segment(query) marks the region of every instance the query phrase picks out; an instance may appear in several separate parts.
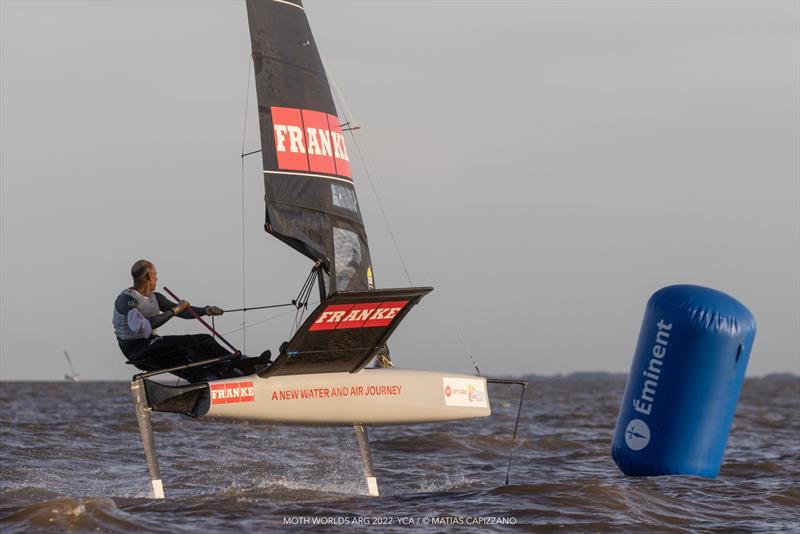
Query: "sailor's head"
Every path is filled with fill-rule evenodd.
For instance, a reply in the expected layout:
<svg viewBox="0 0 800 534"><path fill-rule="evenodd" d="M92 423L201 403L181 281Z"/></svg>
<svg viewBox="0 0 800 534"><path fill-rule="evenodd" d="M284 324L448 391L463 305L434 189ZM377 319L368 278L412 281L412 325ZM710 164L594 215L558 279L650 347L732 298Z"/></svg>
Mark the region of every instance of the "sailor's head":
<svg viewBox="0 0 800 534"><path fill-rule="evenodd" d="M153 263L145 259L141 259L136 261L131 268L131 274L134 287L146 289L147 291L151 291L155 290L158 278L156 269Z"/></svg>

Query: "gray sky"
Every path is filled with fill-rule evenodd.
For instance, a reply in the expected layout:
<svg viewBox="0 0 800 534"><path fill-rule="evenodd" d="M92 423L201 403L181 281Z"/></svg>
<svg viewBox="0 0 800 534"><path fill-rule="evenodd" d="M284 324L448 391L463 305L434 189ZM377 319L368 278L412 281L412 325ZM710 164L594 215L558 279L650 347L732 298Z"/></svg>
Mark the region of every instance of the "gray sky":
<svg viewBox="0 0 800 534"><path fill-rule="evenodd" d="M674 283L697 283L724 291L746 303L759 325L748 374L800 370L800 157L799 2L441 2L306 2L307 10L322 56L361 127L361 145L376 163L369 168L414 282L436 288L396 331L391 343L394 359L403 367L471 372L471 365L456 330L458 324L484 374L571 372L577 370L628 371L647 298L659 288ZM128 284L130 263L143 256L157 263L161 282L195 304L242 305L242 223L240 162L250 42L243 2L2 2L2 153L2 288L0 376L4 379L59 379L67 369L61 350L68 349L84 379L124 379L133 374L116 345L111 326L112 300ZM264 232L260 157L250 157L245 164L245 222L247 306L284 302L295 296L311 264ZM354 173L380 287L408 285L361 163L355 160ZM247 330L247 352L257 354L289 338L291 315ZM245 149L259 147L252 90ZM195 322L172 320L160 333L201 332ZM223 333L238 329L241 317L230 313L216 322ZM251 312L249 323L275 314ZM229 338L242 344L241 331Z"/></svg>

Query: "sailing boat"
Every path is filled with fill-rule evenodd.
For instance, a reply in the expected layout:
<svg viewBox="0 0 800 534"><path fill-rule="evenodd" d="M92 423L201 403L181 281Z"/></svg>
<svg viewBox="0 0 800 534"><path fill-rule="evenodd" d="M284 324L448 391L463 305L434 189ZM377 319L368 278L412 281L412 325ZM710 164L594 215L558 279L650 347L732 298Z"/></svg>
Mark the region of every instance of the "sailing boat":
<svg viewBox="0 0 800 534"><path fill-rule="evenodd" d="M64 378L66 381L77 382L79 381L79 375L76 371L71 361L71 359L67 351L63 350L65 356L71 373L65 374Z"/></svg>
<svg viewBox="0 0 800 534"><path fill-rule="evenodd" d="M366 232L359 207L341 121L338 115L323 66L301 0L246 0L258 103L266 205L266 232L308 257L315 267L303 290L311 292L316 277L322 301L285 344L273 364L250 376L172 387L149 380L153 372L136 375L131 383L155 497L163 497L163 489L155 455L150 418L150 411L176 412L200 419L261 421L277 424L354 426L364 462L365 474L371 495L378 495L365 425L405 424L489 417L491 413L486 377L393 368L366 368L404 318L432 287L375 289Z"/></svg>

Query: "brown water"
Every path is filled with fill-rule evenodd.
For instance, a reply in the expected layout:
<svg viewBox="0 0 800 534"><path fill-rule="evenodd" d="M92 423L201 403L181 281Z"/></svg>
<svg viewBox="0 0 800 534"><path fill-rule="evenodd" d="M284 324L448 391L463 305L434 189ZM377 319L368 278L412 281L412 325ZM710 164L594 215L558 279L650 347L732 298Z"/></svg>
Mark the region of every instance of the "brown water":
<svg viewBox="0 0 800 534"><path fill-rule="evenodd" d="M800 378L747 379L738 408L720 476L715 480L687 477L625 478L610 458L610 443L625 378L531 378L510 485L503 485L518 390L492 386L494 416L489 419L469 422L370 429L373 451L382 497L368 498L352 430L347 428L295 428L264 425L201 422L173 414L153 414L156 440L167 500L150 500L148 475L127 383L0 383L0 529L4 532L67 531L133 532L260 531L276 528L317 528L313 522L339 525L339 530L452 530L453 525L499 530L632 531L800 531Z"/></svg>

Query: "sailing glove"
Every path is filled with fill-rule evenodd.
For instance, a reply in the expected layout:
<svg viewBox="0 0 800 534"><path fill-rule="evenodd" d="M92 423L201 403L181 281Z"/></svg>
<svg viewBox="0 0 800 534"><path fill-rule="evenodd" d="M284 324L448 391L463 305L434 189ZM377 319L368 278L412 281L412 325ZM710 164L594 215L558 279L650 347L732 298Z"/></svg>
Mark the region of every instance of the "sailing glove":
<svg viewBox="0 0 800 534"><path fill-rule="evenodd" d="M214 316L219 316L223 314L224 310L216 306L206 306L205 308L205 312L207 315Z"/></svg>
<svg viewBox="0 0 800 534"><path fill-rule="evenodd" d="M181 300L172 310L173 315L177 315L189 308L190 304L189 302L185 300Z"/></svg>

